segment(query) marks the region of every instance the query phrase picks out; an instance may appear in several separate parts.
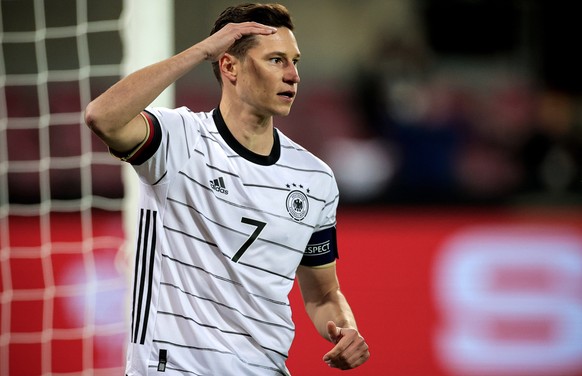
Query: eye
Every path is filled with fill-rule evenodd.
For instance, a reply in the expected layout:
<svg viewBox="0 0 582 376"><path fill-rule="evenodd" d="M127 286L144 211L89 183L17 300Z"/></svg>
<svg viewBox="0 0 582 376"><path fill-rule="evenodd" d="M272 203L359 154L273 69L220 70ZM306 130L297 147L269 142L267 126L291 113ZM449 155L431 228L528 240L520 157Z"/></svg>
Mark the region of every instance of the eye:
<svg viewBox="0 0 582 376"><path fill-rule="evenodd" d="M269 60L269 61L275 64L279 64L283 62L282 58L278 57L274 57L270 59Z"/></svg>

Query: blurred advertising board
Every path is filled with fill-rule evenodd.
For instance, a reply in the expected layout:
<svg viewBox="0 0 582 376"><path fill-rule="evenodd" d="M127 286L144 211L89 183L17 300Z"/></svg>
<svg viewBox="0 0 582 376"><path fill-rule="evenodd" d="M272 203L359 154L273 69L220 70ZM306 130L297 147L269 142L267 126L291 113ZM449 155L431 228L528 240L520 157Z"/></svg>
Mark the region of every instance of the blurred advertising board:
<svg viewBox="0 0 582 376"><path fill-rule="evenodd" d="M340 212L338 226L340 257L337 267L341 285L357 317L359 328L370 346L371 360L349 374L354 375L439 376L582 376L582 211L560 210L459 209L455 210L420 209L416 210L353 209ZM301 306L300 294L295 289L292 295L293 312L297 324L296 339L289 358L289 370L298 375L334 375L321 360L330 345L319 338Z"/></svg>

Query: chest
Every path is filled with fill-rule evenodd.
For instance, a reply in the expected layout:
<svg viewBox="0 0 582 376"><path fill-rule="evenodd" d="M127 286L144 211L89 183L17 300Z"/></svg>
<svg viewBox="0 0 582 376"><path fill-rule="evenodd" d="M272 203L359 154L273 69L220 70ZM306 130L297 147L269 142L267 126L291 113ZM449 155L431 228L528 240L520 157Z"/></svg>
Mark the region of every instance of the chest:
<svg viewBox="0 0 582 376"><path fill-rule="evenodd" d="M325 184L322 178L312 171L283 164L267 166L254 164L235 154L229 153L220 147L215 150L207 149L195 153L179 172L169 188L170 213L175 225L185 228L187 232L216 246L219 251L235 262L247 263L266 270L276 270L278 275L291 275L303 256L306 245L321 220L320 216L326 203L322 198Z"/></svg>

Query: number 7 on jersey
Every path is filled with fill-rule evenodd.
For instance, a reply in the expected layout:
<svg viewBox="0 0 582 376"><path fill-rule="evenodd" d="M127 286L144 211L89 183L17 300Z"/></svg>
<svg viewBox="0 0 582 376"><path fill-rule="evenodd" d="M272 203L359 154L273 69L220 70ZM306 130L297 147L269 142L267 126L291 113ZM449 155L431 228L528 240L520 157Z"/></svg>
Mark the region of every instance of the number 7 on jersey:
<svg viewBox="0 0 582 376"><path fill-rule="evenodd" d="M267 223L244 217L241 217L241 222L249 225L256 226L255 230L246 241L239 249L236 253L232 258L232 261L236 263L240 258L257 238L266 225Z"/></svg>

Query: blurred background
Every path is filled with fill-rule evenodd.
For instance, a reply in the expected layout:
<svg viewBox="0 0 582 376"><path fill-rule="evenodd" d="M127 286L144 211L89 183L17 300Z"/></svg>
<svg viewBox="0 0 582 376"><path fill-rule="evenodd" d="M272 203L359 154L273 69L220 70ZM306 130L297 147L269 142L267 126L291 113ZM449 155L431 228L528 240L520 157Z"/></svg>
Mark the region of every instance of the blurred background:
<svg viewBox="0 0 582 376"><path fill-rule="evenodd" d="M340 248L339 277L371 348L372 358L353 375L537 375L541 376L582 375L582 95L582 57L577 52L581 3L565 0L296 0L282 2L293 14L301 54L299 93L290 116L275 120L279 129L328 163L336 174L341 194L338 222ZM168 26L162 16L145 19L131 12L128 2L113 0L1 0L0 103L0 375L72 374L122 374L128 313L127 295L132 267L131 232L124 225L132 215L125 208L132 194L124 194L124 170L82 123L84 106L127 72L130 47L140 36L125 32L137 24L150 39L139 48L156 49L170 39L169 53L179 52L207 36L215 18L231 1L159 0L173 23ZM296 375L337 374L320 361L329 344L318 338L302 309L297 290L291 296L298 331L289 359L289 369ZM184 76L171 91L174 104L205 112L217 106L221 94L208 63Z"/></svg>
<svg viewBox="0 0 582 376"><path fill-rule="evenodd" d="M581 6L571 1L470 0L362 1L289 2L297 28L296 35L302 52L300 93L291 116L277 122L283 130L332 165L342 186L344 203L433 204L579 204L582 185L581 166L580 94L582 83L578 70L582 59L572 52L578 30L577 19ZM207 34L209 22L228 2L209 2L205 7L194 1L177 1L176 49L180 51ZM218 100L218 88L207 68L197 70L177 84L177 103L199 108L214 107Z"/></svg>

